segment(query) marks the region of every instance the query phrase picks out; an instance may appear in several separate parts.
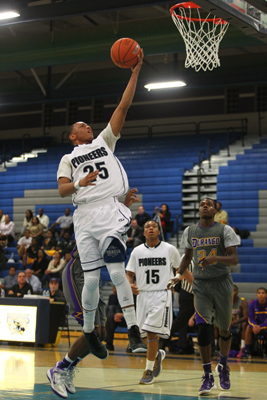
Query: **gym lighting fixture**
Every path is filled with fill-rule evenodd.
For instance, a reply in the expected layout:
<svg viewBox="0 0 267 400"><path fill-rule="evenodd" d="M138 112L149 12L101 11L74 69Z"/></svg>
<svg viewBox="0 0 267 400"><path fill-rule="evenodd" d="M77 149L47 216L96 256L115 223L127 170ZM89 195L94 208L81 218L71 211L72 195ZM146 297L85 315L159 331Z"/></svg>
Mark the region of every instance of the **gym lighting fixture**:
<svg viewBox="0 0 267 400"><path fill-rule="evenodd" d="M182 81L170 81L172 82L167 82L151 83L144 86L148 91L156 89L174 88L186 86L186 83Z"/></svg>
<svg viewBox="0 0 267 400"><path fill-rule="evenodd" d="M19 12L14 10L10 10L8 11L4 11L0 12L0 20L11 19L11 18L15 18L20 16Z"/></svg>

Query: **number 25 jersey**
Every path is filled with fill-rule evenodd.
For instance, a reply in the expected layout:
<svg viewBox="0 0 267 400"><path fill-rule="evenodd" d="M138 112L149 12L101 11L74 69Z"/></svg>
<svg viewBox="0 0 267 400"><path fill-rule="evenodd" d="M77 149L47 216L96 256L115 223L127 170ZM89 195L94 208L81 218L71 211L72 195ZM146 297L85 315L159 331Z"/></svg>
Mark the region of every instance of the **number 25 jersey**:
<svg viewBox="0 0 267 400"><path fill-rule="evenodd" d="M79 181L88 174L99 169L99 173L94 185L90 185L86 187L81 187L77 192L72 195L73 204L77 205L91 202L95 202L110 197L117 197L126 193L128 189L128 181L126 173L120 162L114 154L115 144L118 138L113 135L110 124L108 125L92 143L75 146L72 152L63 156L60 162L57 175L57 180L61 177L66 177L74 182Z"/></svg>
<svg viewBox="0 0 267 400"><path fill-rule="evenodd" d="M178 250L171 244L164 242L160 242L156 247L152 248L148 247L145 243L134 248L131 254L126 270L135 273L137 287L141 291L151 291L166 290L168 282L174 276L173 269L177 269L180 264L180 256Z"/></svg>

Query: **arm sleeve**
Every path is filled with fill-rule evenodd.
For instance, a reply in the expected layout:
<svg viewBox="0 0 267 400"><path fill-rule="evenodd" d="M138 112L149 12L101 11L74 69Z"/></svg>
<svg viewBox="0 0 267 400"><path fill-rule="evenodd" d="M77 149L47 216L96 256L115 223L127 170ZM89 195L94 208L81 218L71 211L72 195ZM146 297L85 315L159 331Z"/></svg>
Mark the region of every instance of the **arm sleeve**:
<svg viewBox="0 0 267 400"><path fill-rule="evenodd" d="M57 180L62 177L65 177L70 179L71 182L72 180L72 170L70 161L67 155L64 155L61 160L58 168L57 175Z"/></svg>
<svg viewBox="0 0 267 400"><path fill-rule="evenodd" d="M113 153L114 153L117 140L121 137L120 134L117 136L114 135L112 131L110 123L109 123L105 129L100 133L100 135L105 141L108 146Z"/></svg>

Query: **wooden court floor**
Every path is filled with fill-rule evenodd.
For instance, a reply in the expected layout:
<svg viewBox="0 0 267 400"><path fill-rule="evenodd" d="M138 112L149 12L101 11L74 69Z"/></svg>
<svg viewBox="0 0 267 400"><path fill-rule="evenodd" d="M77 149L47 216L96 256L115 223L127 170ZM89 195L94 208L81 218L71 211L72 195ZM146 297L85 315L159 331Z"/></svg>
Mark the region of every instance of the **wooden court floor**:
<svg viewBox="0 0 267 400"><path fill-rule="evenodd" d="M75 381L77 392L73 395L69 394L69 398L74 399L118 400L193 400L203 398L198 396L198 390L201 385L202 370L199 356L178 356L167 354L163 364L163 369L159 377L150 385L139 385L139 381L142 376L145 365L145 354L134 355L126 353L127 340L115 340L115 351L111 352L107 360L101 361L90 355L80 363L76 374ZM62 338L56 348L38 348L25 345L9 345L3 342L0 347L1 360L0 367L0 398L8 400L14 399L53 400L59 398L50 390L50 385L46 377L46 371L50 368L66 354L68 350L67 340ZM256 400L267 399L267 361L262 358L254 358L250 361L233 359L229 360L231 372L231 390L226 392L219 389L213 390L209 396L204 396L210 399L236 399L240 400L247 399ZM216 358L213 362L213 371L217 363Z"/></svg>

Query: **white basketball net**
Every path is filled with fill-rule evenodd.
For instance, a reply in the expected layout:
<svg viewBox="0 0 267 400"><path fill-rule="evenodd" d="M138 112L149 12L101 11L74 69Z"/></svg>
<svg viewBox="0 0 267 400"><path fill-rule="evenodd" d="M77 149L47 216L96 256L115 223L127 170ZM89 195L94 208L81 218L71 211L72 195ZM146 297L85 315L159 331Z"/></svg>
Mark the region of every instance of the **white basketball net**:
<svg viewBox="0 0 267 400"><path fill-rule="evenodd" d="M218 56L219 46L228 28L229 24L221 19L211 15L210 13L204 18L200 16L200 8L188 8L178 7L172 11L172 18L177 28L185 42L187 56L185 62L185 68L192 67L198 72L200 69L212 71L215 68L220 66L220 61ZM198 17L194 16L194 20L192 20L192 9L195 15L197 13Z"/></svg>

